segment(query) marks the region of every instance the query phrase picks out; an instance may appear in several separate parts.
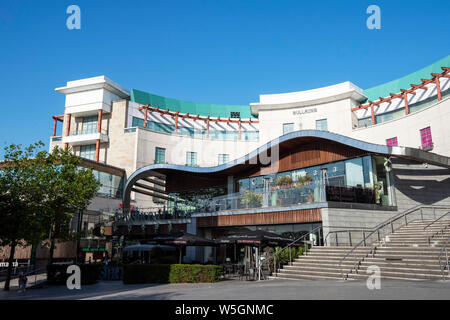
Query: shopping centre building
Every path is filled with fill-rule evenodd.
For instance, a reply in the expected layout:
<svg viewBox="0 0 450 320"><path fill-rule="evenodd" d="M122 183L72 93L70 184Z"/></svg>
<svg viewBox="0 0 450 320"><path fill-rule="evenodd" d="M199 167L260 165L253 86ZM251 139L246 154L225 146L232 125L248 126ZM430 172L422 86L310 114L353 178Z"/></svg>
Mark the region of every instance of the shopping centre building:
<svg viewBox="0 0 450 320"><path fill-rule="evenodd" d="M93 234L108 239L143 239L150 234L183 231L209 238L213 238L246 229L263 229L294 237L322 225L315 242L321 242L331 230L342 228L369 228L401 212L421 204L450 205L450 55L431 65L399 79L365 90L348 81L330 86L299 92L260 95L259 101L248 105L224 105L189 102L160 96L135 89L128 90L104 76L72 81L55 90L65 95L64 113L53 116L53 131L49 147L71 148L75 155L85 158L86 166L92 166L103 186L84 214L83 225L88 232L103 223L102 232ZM211 260L211 248L188 249L186 260L205 261ZM86 252L91 249L90 239L98 238L87 232Z"/></svg>

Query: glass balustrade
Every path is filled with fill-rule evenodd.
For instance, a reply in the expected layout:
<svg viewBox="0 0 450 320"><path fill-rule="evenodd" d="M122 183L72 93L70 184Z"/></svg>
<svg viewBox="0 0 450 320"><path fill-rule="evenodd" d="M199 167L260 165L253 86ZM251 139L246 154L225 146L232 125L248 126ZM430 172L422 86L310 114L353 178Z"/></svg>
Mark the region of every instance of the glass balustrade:
<svg viewBox="0 0 450 320"><path fill-rule="evenodd" d="M85 135L89 134L93 134L98 133L98 131L95 127L95 129L91 129L79 130L69 132L69 135L72 136ZM101 133L107 135L107 130L101 130Z"/></svg>

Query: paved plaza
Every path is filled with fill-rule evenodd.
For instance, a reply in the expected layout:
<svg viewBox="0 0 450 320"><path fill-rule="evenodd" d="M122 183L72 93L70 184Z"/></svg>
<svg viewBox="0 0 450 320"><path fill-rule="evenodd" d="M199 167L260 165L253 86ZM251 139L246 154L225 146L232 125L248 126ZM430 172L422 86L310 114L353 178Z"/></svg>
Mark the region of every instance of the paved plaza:
<svg viewBox="0 0 450 320"><path fill-rule="evenodd" d="M9 292L0 291L0 299L9 299L32 300L36 299L91 300L126 300L135 299L158 300L297 300L313 299L318 300L339 299L346 300L361 299L365 300L384 299L399 299L404 300L427 299L450 300L450 281L401 281L385 280L381 282L381 290L369 290L364 281L305 280L291 281L285 280L257 281L246 281L227 280L212 284L153 284L125 285L120 281L101 281L94 285L87 285L78 290L69 290L64 286L49 286L42 288L31 288L23 293L18 293L15 287Z"/></svg>

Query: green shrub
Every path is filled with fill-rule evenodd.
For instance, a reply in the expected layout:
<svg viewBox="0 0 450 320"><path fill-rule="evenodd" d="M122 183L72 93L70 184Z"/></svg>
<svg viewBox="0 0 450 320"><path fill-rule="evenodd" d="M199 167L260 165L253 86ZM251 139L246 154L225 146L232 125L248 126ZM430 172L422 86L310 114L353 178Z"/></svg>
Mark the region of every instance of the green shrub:
<svg viewBox="0 0 450 320"><path fill-rule="evenodd" d="M173 264L145 264L141 265L135 264L124 266L124 276L123 280L124 284L153 283L190 283L215 282L219 280L222 273L222 266L208 265Z"/></svg>
<svg viewBox="0 0 450 320"><path fill-rule="evenodd" d="M277 262L277 266L281 266L290 262L289 250L287 247L284 251L280 251L283 249L280 247L276 247L275 250L275 255ZM291 256L292 260L293 260L304 254L305 250L307 251L308 250L308 246L309 245L305 244L305 248L301 247L291 247Z"/></svg>
<svg viewBox="0 0 450 320"><path fill-rule="evenodd" d="M222 266L210 265L199 265L177 264L172 264L169 279L169 283L192 283L215 282L219 281L222 273Z"/></svg>
<svg viewBox="0 0 450 320"><path fill-rule="evenodd" d="M71 274L67 274L67 269L70 265L47 265L47 280L49 284L60 285L66 285L67 279ZM96 283L99 279L101 272L102 264L77 264L80 268L81 274L81 284L84 285L92 284Z"/></svg>

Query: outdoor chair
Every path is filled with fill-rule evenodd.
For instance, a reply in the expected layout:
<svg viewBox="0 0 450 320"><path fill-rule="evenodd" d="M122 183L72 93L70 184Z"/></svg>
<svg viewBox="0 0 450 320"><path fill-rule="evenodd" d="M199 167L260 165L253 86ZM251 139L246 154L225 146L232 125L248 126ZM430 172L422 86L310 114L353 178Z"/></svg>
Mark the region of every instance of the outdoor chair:
<svg viewBox="0 0 450 320"><path fill-rule="evenodd" d="M245 277L245 280L248 280L250 278L250 274L248 269L243 265L239 265L238 268L238 272L239 280L243 280Z"/></svg>

